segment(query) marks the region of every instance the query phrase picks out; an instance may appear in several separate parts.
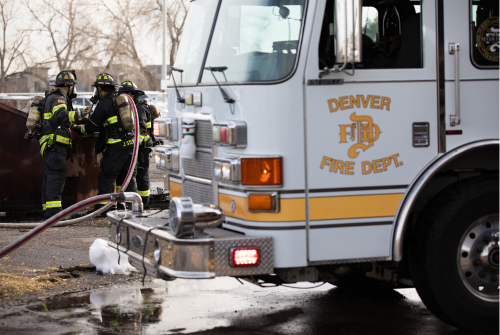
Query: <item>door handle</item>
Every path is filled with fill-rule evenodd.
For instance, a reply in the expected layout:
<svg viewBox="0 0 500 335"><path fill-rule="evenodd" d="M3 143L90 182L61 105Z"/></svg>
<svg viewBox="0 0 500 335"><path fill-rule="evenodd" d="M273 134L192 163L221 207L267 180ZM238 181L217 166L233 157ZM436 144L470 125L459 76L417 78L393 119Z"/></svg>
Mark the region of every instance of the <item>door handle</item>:
<svg viewBox="0 0 500 335"><path fill-rule="evenodd" d="M455 114L450 116L450 125L453 126L460 124L461 119L460 116L460 89L459 66L459 43L449 42L449 54L454 55L454 61L455 83Z"/></svg>

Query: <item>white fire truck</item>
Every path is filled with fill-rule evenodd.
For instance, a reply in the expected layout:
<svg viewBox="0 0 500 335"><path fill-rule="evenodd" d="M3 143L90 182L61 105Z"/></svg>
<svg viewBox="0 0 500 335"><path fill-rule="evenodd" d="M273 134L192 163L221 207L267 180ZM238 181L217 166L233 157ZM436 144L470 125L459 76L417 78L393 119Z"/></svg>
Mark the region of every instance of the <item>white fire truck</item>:
<svg viewBox="0 0 500 335"><path fill-rule="evenodd" d="M499 111L499 6L497 1L464 0L192 0L170 82L167 118L155 120L155 135L165 137L169 144L156 148L156 168L166 171L166 183L171 197L169 214L110 214L110 244L127 253L131 264L152 276L163 278L212 278L218 276L237 276L257 283L330 282L340 286L377 279L393 287L415 287L428 309L447 324L476 331L498 329L499 301L499 221L498 217Z"/></svg>

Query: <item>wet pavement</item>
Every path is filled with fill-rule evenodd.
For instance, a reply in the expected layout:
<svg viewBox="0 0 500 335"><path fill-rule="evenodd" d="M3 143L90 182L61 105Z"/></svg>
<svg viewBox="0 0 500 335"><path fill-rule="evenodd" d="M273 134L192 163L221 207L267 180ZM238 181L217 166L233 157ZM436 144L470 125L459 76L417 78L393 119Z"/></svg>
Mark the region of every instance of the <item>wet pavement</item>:
<svg viewBox="0 0 500 335"><path fill-rule="evenodd" d="M212 280L178 280L167 282L155 279L146 283L146 288L139 284L115 286L72 294L65 294L43 300L18 302L0 307L0 334L256 334L462 334L462 332L441 322L426 309L413 289L404 289L396 291L368 292L361 290L344 290L328 284L309 290L283 287L262 288L246 282L240 283L234 278L219 278ZM315 284L304 283L295 285L304 288Z"/></svg>

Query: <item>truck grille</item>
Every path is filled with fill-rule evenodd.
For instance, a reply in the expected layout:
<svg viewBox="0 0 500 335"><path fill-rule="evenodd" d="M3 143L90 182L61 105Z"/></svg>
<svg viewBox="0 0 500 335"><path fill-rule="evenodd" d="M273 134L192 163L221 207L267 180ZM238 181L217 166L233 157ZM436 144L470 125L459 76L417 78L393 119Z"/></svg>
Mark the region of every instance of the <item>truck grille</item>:
<svg viewBox="0 0 500 335"><path fill-rule="evenodd" d="M189 159L183 158L182 163L183 169L185 174L191 176L212 180L213 174L213 159L212 154L203 152L196 152L195 159Z"/></svg>
<svg viewBox="0 0 500 335"><path fill-rule="evenodd" d="M196 144L197 146L211 148L213 144L213 140L212 125L210 121L200 120L196 120L195 123L196 127L195 138Z"/></svg>
<svg viewBox="0 0 500 335"><path fill-rule="evenodd" d="M191 197L194 203L204 203L213 204L214 202L213 190L211 185L209 185L198 183L188 180L184 180L183 184L182 189L183 196L187 196Z"/></svg>
<svg viewBox="0 0 500 335"><path fill-rule="evenodd" d="M194 159L182 159L182 167L185 174L189 176L206 179L211 181L213 178L213 157L211 153L197 151ZM190 196L195 203L208 203L213 204L214 202L213 190L212 186L187 180L184 180L183 185L183 196ZM202 120L195 120L196 127L195 136L196 146L202 148L212 148L213 144L212 125L210 121Z"/></svg>

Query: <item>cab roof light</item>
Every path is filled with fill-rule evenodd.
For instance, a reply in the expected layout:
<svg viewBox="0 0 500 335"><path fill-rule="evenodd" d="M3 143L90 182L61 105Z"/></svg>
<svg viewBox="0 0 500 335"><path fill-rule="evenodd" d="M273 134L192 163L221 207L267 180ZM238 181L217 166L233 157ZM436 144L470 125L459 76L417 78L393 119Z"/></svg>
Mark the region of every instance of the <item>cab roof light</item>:
<svg viewBox="0 0 500 335"><path fill-rule="evenodd" d="M259 261L259 250L256 248L232 248L231 251L231 266L254 266L258 265Z"/></svg>
<svg viewBox="0 0 500 335"><path fill-rule="evenodd" d="M214 145L221 146L229 146L235 148L246 148L247 142L247 127L245 121L225 121L221 122L217 122L213 124L213 139Z"/></svg>
<svg viewBox="0 0 500 335"><path fill-rule="evenodd" d="M247 186L275 185L279 186L283 185L282 168L282 157L266 157L264 158L241 158L241 184Z"/></svg>

